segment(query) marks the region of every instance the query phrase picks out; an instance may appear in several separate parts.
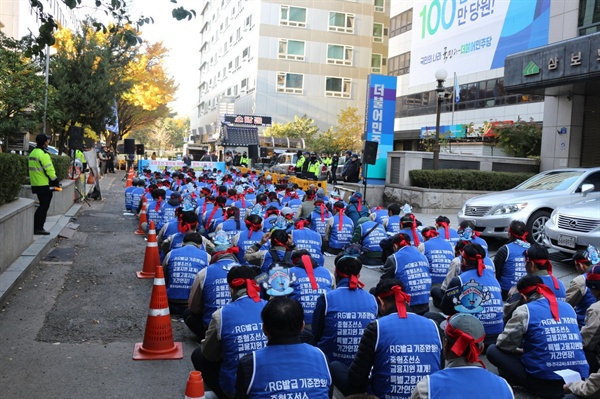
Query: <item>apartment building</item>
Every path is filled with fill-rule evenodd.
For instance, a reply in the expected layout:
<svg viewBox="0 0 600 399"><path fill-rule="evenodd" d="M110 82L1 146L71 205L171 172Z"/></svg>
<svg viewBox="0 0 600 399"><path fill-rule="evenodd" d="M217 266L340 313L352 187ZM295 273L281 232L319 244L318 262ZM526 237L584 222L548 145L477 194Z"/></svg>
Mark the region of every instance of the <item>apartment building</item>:
<svg viewBox="0 0 600 399"><path fill-rule="evenodd" d="M2 0L0 3L0 30L10 37L18 39L31 33L35 35L38 33L40 22L35 12L33 11L29 0ZM52 14L59 25L73 29L77 26L77 21L76 12L70 9L61 0L40 0L45 12Z"/></svg>

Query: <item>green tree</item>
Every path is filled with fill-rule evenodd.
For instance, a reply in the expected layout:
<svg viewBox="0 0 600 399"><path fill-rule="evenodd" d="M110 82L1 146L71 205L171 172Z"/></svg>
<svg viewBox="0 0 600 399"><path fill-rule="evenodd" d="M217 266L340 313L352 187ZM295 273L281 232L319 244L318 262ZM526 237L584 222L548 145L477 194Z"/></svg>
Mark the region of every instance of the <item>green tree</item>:
<svg viewBox="0 0 600 399"><path fill-rule="evenodd" d="M346 150L359 151L362 147L364 132L364 117L360 115L357 108L353 107L347 107L338 113L338 124L335 129L336 144L339 149L338 151Z"/></svg>
<svg viewBox="0 0 600 399"><path fill-rule="evenodd" d="M541 142L542 132L541 125L533 121L532 117L529 121L525 121L519 118L513 125L505 125L497 129L497 137L498 145L506 151L516 157L539 156L541 151Z"/></svg>
<svg viewBox="0 0 600 399"><path fill-rule="evenodd" d="M266 136L280 137L297 138L301 138L305 140L307 146L315 139L319 132L319 128L315 125L314 120L310 118L305 114L301 117L295 116L293 121L288 122L285 124L280 124L276 123L264 130L263 133Z"/></svg>
<svg viewBox="0 0 600 399"><path fill-rule="evenodd" d="M41 67L34 59L26 57L23 51L25 45L24 41L15 40L7 37L0 31L0 135L3 151L7 151L7 146L13 137L25 131L33 131L41 119L43 111L44 91L44 78L41 72Z"/></svg>
<svg viewBox="0 0 600 399"><path fill-rule="evenodd" d="M127 137L134 138L137 142L145 144L148 148L162 151L166 150L170 151L183 148L184 138L189 130L190 124L189 118L165 118L156 120L153 124L142 129L138 129Z"/></svg>

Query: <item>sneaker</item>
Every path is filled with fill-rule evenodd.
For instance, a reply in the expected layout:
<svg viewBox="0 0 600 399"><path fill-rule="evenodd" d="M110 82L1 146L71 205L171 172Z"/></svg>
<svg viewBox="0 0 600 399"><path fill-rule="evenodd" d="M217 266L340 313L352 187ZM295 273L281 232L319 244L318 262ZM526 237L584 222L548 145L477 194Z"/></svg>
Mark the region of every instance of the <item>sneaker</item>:
<svg viewBox="0 0 600 399"><path fill-rule="evenodd" d="M51 233L42 229L37 229L35 230L34 231L34 235L48 235Z"/></svg>

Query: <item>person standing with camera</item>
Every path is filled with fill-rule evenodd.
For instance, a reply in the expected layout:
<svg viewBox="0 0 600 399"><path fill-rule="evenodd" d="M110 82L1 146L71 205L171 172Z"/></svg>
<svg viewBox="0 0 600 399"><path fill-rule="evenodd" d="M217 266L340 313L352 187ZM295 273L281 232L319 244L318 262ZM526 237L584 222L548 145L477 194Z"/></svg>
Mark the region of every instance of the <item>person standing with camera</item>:
<svg viewBox="0 0 600 399"><path fill-rule="evenodd" d="M58 179L50 156L46 149L49 143L48 137L44 134L37 134L36 139L37 147L30 153L28 162L30 181L32 192L37 195L39 202L39 206L34 215L34 234L39 235L49 235L50 233L44 229L47 214L52 198L54 189L61 186Z"/></svg>

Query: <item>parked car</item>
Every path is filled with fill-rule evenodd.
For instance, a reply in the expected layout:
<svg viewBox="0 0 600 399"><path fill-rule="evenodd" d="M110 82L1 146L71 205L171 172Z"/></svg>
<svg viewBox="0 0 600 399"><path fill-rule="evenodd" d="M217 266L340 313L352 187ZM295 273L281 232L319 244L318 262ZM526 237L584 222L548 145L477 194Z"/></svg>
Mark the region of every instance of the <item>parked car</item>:
<svg viewBox="0 0 600 399"><path fill-rule="evenodd" d="M600 191L600 167L593 168L571 168L552 170L537 174L514 188L509 190L487 194L469 199L458 213L458 222L468 220L474 223L475 229L483 236L501 238L506 238L509 224L514 220L520 220L526 224L530 239L540 244L544 242L544 227L554 210L559 206L573 203L583 199L582 188L584 184L594 184L594 192Z"/></svg>
<svg viewBox="0 0 600 399"><path fill-rule="evenodd" d="M545 236L544 244L548 246L563 252L572 254L580 250L585 250L590 244L600 249L600 191L594 191L595 187L589 184L582 187L582 193L586 199L574 203L561 206L556 208L552 213L550 218L546 223L544 232Z"/></svg>
<svg viewBox="0 0 600 399"><path fill-rule="evenodd" d="M286 152L278 155L275 159L271 166L268 167L268 170L274 173L277 173L289 175L295 175L295 167L297 159L297 154L294 152ZM327 177L329 168L323 164L321 158L317 157L321 164L321 169L320 174L318 180L325 180Z"/></svg>
<svg viewBox="0 0 600 399"><path fill-rule="evenodd" d="M60 155L57 153L59 153L58 149L52 146L48 146L46 149L48 153L49 153L52 155ZM35 149L37 145L35 142L29 142L29 147L28 149L29 153ZM66 154L61 154L64 155L68 155Z"/></svg>

